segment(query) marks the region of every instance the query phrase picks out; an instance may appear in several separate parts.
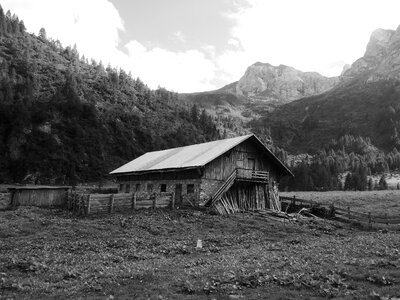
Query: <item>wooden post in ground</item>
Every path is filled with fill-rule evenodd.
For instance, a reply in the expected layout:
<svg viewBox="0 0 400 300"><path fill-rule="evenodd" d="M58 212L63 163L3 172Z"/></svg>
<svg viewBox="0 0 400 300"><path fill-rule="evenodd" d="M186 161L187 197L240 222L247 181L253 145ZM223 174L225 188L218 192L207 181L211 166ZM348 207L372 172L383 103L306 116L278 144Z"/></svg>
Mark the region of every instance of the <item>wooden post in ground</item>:
<svg viewBox="0 0 400 300"><path fill-rule="evenodd" d="M371 212L368 212L368 217L369 227L371 230L372 226L372 223Z"/></svg>
<svg viewBox="0 0 400 300"><path fill-rule="evenodd" d="M156 207L156 195L154 194L153 193L151 197L153 197L153 209L157 208Z"/></svg>
<svg viewBox="0 0 400 300"><path fill-rule="evenodd" d="M91 194L88 194L87 199L87 205L86 214L88 215L90 214L90 210L91 206L90 208L91 205L90 200Z"/></svg>
<svg viewBox="0 0 400 300"><path fill-rule="evenodd" d="M109 207L109 213L112 213L114 208L114 194L111 194L110 198Z"/></svg>
<svg viewBox="0 0 400 300"><path fill-rule="evenodd" d="M15 209L16 205L15 196L14 198L15 194L15 190L11 190L13 191L10 191L10 201L12 209Z"/></svg>
<svg viewBox="0 0 400 300"><path fill-rule="evenodd" d="M77 209L77 193L75 188L74 192L73 201L73 211L76 211Z"/></svg>
<svg viewBox="0 0 400 300"><path fill-rule="evenodd" d="M172 199L171 200L171 207L173 211L175 208L175 194L173 191L171 194Z"/></svg>
<svg viewBox="0 0 400 300"><path fill-rule="evenodd" d="M136 208L136 193L133 193L132 198L132 210L135 210Z"/></svg>

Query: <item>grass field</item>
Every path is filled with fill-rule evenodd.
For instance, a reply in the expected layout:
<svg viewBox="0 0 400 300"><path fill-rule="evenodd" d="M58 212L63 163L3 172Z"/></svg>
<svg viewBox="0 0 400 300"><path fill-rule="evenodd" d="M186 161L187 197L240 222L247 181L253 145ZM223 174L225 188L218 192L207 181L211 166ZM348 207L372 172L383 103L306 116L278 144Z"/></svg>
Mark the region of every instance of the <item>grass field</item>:
<svg viewBox="0 0 400 300"><path fill-rule="evenodd" d="M319 299L333 298L348 299L389 299L394 296L400 296L400 233L395 231L363 231L338 222L311 219L287 222L274 221L251 214L239 214L228 218L189 210L146 210L129 213L87 217L78 217L66 211L20 207L16 211L0 211L0 299L9 297L33 299L56 298L75 298L84 297L106 299L114 298L147 299ZM203 248L196 249L197 239L202 239Z"/></svg>
<svg viewBox="0 0 400 300"><path fill-rule="evenodd" d="M349 207L353 210L361 212L371 212L371 214L384 214L386 213L390 216L400 216L400 190L383 190L381 191L338 191L316 192L290 192L280 193L281 196L291 197L296 196L296 198L311 200L327 204L333 203L345 207Z"/></svg>

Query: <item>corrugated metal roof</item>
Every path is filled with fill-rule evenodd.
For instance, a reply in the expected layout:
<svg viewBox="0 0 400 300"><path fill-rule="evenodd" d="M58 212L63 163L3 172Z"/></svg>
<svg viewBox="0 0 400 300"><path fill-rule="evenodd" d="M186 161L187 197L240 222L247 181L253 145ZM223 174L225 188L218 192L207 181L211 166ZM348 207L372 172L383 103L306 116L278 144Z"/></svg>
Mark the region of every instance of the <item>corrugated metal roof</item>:
<svg viewBox="0 0 400 300"><path fill-rule="evenodd" d="M268 154L275 162L279 166L287 173L293 176L291 172L272 152L267 149L257 137L252 134L248 135L199 144L182 147L163 150L159 151L149 152L114 170L109 174L118 174L140 172L163 170L169 170L201 167L205 165L249 138L254 137L265 149Z"/></svg>
<svg viewBox="0 0 400 300"><path fill-rule="evenodd" d="M199 167L203 166L252 136L252 134L248 135L216 141L175 148L160 151L148 152L115 170L110 173L111 174L125 173L156 170L184 168Z"/></svg>

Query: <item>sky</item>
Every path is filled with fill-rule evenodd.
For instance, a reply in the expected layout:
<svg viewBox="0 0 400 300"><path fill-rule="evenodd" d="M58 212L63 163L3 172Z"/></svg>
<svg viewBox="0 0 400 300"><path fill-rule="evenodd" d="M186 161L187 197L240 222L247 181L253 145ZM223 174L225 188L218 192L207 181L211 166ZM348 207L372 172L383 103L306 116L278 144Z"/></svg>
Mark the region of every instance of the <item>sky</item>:
<svg viewBox="0 0 400 300"><path fill-rule="evenodd" d="M247 67L256 62L288 65L302 71L316 71L327 77L340 75L344 65L352 63L363 55L371 34L376 28L395 29L400 25L400 1L396 0L123 0L2 0L0 4L5 11L9 10L23 20L28 31L37 34L42 27L46 29L48 38L57 39L65 46L76 44L79 53L113 67L121 68L139 78L152 88L163 87L178 92L196 92L216 89L240 79Z"/></svg>

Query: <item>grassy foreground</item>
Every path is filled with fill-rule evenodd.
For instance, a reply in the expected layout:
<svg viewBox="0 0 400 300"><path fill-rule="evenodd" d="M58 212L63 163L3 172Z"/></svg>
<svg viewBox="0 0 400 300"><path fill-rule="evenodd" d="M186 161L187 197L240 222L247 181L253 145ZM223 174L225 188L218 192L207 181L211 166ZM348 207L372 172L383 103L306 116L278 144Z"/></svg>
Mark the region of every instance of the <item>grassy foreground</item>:
<svg viewBox="0 0 400 300"><path fill-rule="evenodd" d="M192 211L145 210L128 213L79 218L65 211L34 208L20 208L14 211L0 211L0 298L77 298L90 297L104 299L116 298L147 299L287 299L340 297L346 299L362 298L381 299L400 295L400 233L390 230L371 232L351 228L344 224L312 219L287 222L273 221L250 214L236 215L228 218ZM195 249L198 238L203 241L203 249Z"/></svg>

